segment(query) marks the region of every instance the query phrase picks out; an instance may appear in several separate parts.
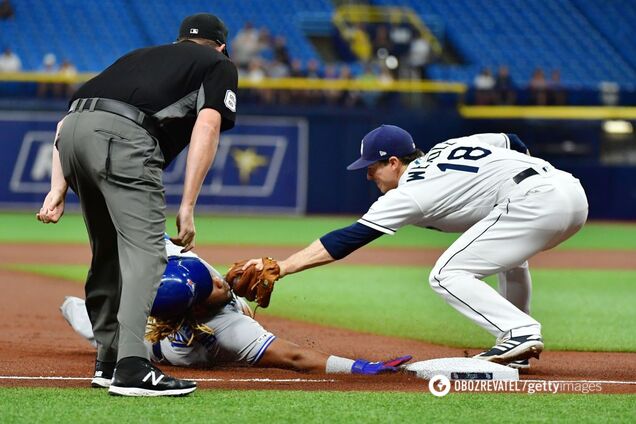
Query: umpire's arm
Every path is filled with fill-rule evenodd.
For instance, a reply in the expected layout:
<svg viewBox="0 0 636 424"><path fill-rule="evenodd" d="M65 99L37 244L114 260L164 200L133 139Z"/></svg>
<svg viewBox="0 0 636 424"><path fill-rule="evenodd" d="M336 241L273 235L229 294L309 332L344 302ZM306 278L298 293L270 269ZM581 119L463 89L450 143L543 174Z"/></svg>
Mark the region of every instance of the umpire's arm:
<svg viewBox="0 0 636 424"><path fill-rule="evenodd" d="M40 210L36 215L36 218L43 223L57 223L63 214L65 205L65 198L68 188L68 184L64 177L57 147L57 142L59 139L64 119L62 119L57 125L52 152L51 179L51 183L50 190L46 197Z"/></svg>
<svg viewBox="0 0 636 424"><path fill-rule="evenodd" d="M177 218L178 236L171 241L183 247L182 253L190 250L195 246L194 209L203 181L206 176L215 157L219 142L222 116L216 109L204 108L199 113L192 132L187 159L183 195Z"/></svg>

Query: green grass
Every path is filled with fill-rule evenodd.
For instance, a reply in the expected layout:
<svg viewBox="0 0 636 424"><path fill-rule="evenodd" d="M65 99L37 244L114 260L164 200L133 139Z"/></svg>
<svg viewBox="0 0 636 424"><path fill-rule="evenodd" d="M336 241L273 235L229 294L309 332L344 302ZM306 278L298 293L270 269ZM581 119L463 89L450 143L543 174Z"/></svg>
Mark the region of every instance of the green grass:
<svg viewBox="0 0 636 424"><path fill-rule="evenodd" d="M221 244L292 245L303 246L326 233L354 222L359 217L291 217L285 216L239 217L201 215L196 217L197 237L198 244ZM0 234L0 242L87 243L87 238L81 214L66 214L58 224L45 225L36 221L33 214L19 213L0 213L0 220L3 230ZM574 237L563 244L560 248L577 249L636 249L636 225L589 223ZM450 245L458 236L409 226L402 229L394 236L383 236L371 244L374 246L397 247L419 247L444 248ZM175 233L174 216L169 216L167 223L168 233Z"/></svg>
<svg viewBox="0 0 636 424"><path fill-rule="evenodd" d="M385 335L399 336L459 347L486 347L493 343L492 337L451 308L428 286L427 277L430 269L420 267L354 266L337 264L332 266L312 269L286 278L278 282L270 308L259 313ZM539 269L533 271L534 296L533 301L533 314L543 325L543 332L549 350L636 351L636 308L635 271L551 270ZM55 265L13 265L13 269L24 270L81 282L85 279L87 268L83 266Z"/></svg>
<svg viewBox="0 0 636 424"><path fill-rule="evenodd" d="M172 423L184 421L190 423L230 422L247 423L418 423L429 421L438 422L491 422L496 418L498 422L574 422L578 423L621 422L629 423L636 421L635 395L526 394L451 394L438 399L428 393L423 381L423 393L369 392L325 392L200 390L186 398L110 398L104 391L84 389L22 388L0 389L0 409L3 423L93 423Z"/></svg>

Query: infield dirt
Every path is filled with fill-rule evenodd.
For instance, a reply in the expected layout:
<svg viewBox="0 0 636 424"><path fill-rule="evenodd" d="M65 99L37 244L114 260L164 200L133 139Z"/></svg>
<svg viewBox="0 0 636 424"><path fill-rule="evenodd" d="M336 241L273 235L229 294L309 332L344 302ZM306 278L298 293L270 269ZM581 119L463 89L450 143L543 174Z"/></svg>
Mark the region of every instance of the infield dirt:
<svg viewBox="0 0 636 424"><path fill-rule="evenodd" d="M5 296L0 297L0 319L5 325L0 336L0 376L88 378L93 373L94 349L72 331L58 311L65 295L83 296L83 287L77 283L21 272L0 270L0 286ZM215 379L199 383L201 388L322 390L354 390L427 391L426 382L409 375L389 375L372 377L310 374L303 374L282 370L239 367L221 367L205 370L184 369L164 365L161 369L173 375L186 378ZM413 340L362 333L261 315L257 318L269 330L278 336L303 345L341 356L379 360L411 353L416 361L436 358L472 355L479 351L453 348ZM636 353L578 352L547 352L542 353L541 361L535 362L531 374L523 375L521 379L588 381L592 380L631 381L632 385L603 383L601 393L636 393ZM89 247L82 245L24 245L0 246L0 264L27 263L88 264L90 259ZM551 251L539 255L530 261L534 266L568 268L603 268L636 269L631 252ZM441 252L436 250L410 249L375 249L360 250L345 260L349 263L378 264L378 258L388 265L432 265ZM213 258L218 263L230 263L238 258L263 256L284 257L296 248L204 246L196 249L202 257ZM1 378L0 387L21 386L88 387L88 380L51 380L9 379Z"/></svg>

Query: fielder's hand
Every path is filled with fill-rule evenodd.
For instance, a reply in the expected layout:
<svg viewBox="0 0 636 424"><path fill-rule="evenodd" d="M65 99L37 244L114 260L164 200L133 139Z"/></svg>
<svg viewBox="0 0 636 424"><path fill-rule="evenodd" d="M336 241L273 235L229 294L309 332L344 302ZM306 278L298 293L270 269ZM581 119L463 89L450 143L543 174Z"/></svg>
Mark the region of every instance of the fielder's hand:
<svg viewBox="0 0 636 424"><path fill-rule="evenodd" d="M40 210L36 215L36 218L43 223L57 223L64 213L65 201L65 193L60 193L56 191L50 191L47 195Z"/></svg>
<svg viewBox="0 0 636 424"><path fill-rule="evenodd" d="M225 276L225 280L229 283L235 293L239 296L244 297L250 301L256 301L259 306L263 308L268 307L274 287L274 283L280 278L280 269L276 261L270 258L264 258L256 260L243 261L235 263Z"/></svg>

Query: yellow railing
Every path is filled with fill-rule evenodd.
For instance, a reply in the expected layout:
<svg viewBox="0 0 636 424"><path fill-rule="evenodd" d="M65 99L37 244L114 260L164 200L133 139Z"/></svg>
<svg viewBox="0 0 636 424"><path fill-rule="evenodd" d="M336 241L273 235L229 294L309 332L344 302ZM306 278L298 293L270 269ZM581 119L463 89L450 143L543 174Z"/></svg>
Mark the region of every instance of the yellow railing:
<svg viewBox="0 0 636 424"><path fill-rule="evenodd" d="M617 119L636 120L636 107L583 106L473 106L463 105L459 107L459 113L463 118L472 119L551 119L574 120L598 120Z"/></svg>
<svg viewBox="0 0 636 424"><path fill-rule="evenodd" d="M467 89L466 85L461 83L420 80L403 80L383 82L379 80L336 80L293 78L283 78L279 79L266 79L258 81L252 81L244 79L239 81L239 88L269 89L286 90L343 90L376 91L413 92L446 93L452 93L463 94Z"/></svg>
<svg viewBox="0 0 636 424"><path fill-rule="evenodd" d="M461 94L465 92L467 88L465 84L449 82L429 81L408 81L404 80L388 82L382 82L376 79L366 80L337 80L294 78L282 78L278 79L266 79L255 81L244 79L239 79L239 88L287 90L347 90L372 91L419 92L442 93L446 92ZM63 83L72 84L85 82L97 74L91 73L81 73L74 75L34 72L22 72L20 73L0 73L0 81L11 82L54 83Z"/></svg>
<svg viewBox="0 0 636 424"><path fill-rule="evenodd" d="M24 82L47 83L67 83L71 84L84 82L95 76L95 73L86 73L70 74L56 73L34 72L18 72L14 73L0 73L0 82Z"/></svg>

